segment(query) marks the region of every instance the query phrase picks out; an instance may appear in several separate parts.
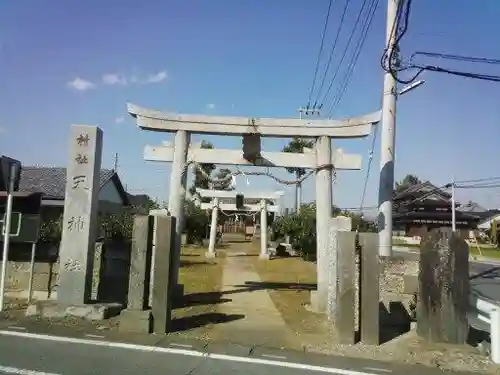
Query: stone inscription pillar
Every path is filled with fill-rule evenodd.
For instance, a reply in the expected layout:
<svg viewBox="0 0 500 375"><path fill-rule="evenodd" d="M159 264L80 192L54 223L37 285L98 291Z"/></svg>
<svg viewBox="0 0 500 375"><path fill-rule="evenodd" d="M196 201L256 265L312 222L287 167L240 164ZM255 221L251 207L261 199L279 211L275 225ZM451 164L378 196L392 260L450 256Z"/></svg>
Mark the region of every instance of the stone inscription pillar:
<svg viewBox="0 0 500 375"><path fill-rule="evenodd" d="M86 303L90 299L92 287L92 271L94 259L95 243L97 232L97 215L98 195L100 188L100 173L103 137L102 130L95 126L73 125L71 129L69 157L67 168L67 175L61 245L60 250L60 262L58 294L57 298L60 303L66 305L77 305Z"/></svg>

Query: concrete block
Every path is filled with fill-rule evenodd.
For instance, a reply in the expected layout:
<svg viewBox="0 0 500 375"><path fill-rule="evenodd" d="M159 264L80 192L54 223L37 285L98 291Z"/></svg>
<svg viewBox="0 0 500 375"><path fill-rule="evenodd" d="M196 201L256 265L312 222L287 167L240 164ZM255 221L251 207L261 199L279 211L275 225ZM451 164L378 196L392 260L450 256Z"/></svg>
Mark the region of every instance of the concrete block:
<svg viewBox="0 0 500 375"><path fill-rule="evenodd" d="M344 344L355 344L355 330L356 326L355 317L355 298L356 292L355 279L356 263L355 232L339 231L337 234L338 255L337 256L337 288L335 296L335 301L328 301L328 307L327 311L330 319L334 319L339 341Z"/></svg>
<svg viewBox="0 0 500 375"><path fill-rule="evenodd" d="M360 314L360 338L363 343L369 345L379 345L380 341L380 287L379 283L380 271L379 258L377 249L378 247L378 234L374 233L359 233L359 242L361 250L360 267L360 304L359 308Z"/></svg>
<svg viewBox="0 0 500 375"><path fill-rule="evenodd" d="M123 310L120 314L119 321L119 331L125 332L142 333L151 333L153 328L153 319L151 310L136 310L127 308Z"/></svg>
<svg viewBox="0 0 500 375"><path fill-rule="evenodd" d="M157 227L155 233L155 243L154 276L152 302L153 328L154 333L162 334L167 333L170 327L171 317L173 286L178 284L173 279L172 271L173 263L176 259L176 255L174 249L176 238L175 234L176 226L174 217L164 217L158 216L156 219ZM180 292L178 287L175 293Z"/></svg>
<svg viewBox="0 0 500 375"><path fill-rule="evenodd" d="M82 318L93 321L107 319L119 314L123 307L120 303L103 303L79 305L63 305L56 301L37 301L27 307L25 315L28 316L38 316L42 318L51 318L59 319L67 317L75 317Z"/></svg>
<svg viewBox="0 0 500 375"><path fill-rule="evenodd" d="M414 275L403 275L403 293L406 294L412 294L412 295L418 292L418 287L419 283L418 280L418 276Z"/></svg>
<svg viewBox="0 0 500 375"><path fill-rule="evenodd" d="M128 297L128 309L133 310L142 310L147 308L149 304L150 280L152 257L152 244L153 224L154 218L150 216L141 215L134 218L130 267Z"/></svg>

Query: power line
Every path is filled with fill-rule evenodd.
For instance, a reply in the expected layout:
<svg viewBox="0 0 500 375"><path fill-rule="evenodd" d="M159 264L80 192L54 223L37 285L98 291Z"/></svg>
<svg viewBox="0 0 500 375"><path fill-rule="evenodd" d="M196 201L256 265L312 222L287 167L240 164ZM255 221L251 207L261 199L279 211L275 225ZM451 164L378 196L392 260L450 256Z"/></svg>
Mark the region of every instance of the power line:
<svg viewBox="0 0 500 375"><path fill-rule="evenodd" d="M355 21L354 26L352 29L346 45L336 70L324 95L322 100L318 97L317 103L322 103L319 105L319 109L322 109L325 101L332 88L336 78L338 74L349 49L351 43L359 24L362 15L367 3L367 0L363 0L363 2L360 10Z"/></svg>
<svg viewBox="0 0 500 375"><path fill-rule="evenodd" d="M437 58L452 60L469 62L490 64L499 65L500 63L500 59L496 59L481 57L476 57L466 56L451 54L437 53L421 51L416 51L418 52L413 53L410 59L411 62L416 56L438 57Z"/></svg>
<svg viewBox="0 0 500 375"><path fill-rule="evenodd" d="M356 45L354 54L352 56L347 69L346 73L344 75L341 85L330 106L328 113L328 117L330 117L335 109L337 108L341 101L348 87L353 76L354 70L365 42L367 38L368 32L370 28L374 18L379 2L379 0L373 0L371 6L369 10L368 18L364 24L363 29Z"/></svg>
<svg viewBox="0 0 500 375"><path fill-rule="evenodd" d="M464 185L455 185L456 188L463 189L477 189L494 188L498 188L500 187L500 183L496 183L498 184L489 184L479 185L481 184L475 185L468 185L470 186Z"/></svg>
<svg viewBox="0 0 500 375"><path fill-rule="evenodd" d="M373 159L373 157L375 146L377 135L377 131L378 127L375 127L373 134L371 148L370 150L368 163L367 170L362 193L360 207L360 211L362 211L362 207L363 207L366 194L371 167Z"/></svg>
<svg viewBox="0 0 500 375"><path fill-rule="evenodd" d="M334 52L337 45L340 34L344 21L350 1L351 0L346 0L341 16L334 41L330 50L329 58L321 82L313 108L317 108L318 100L320 99L321 95L325 82L325 80L329 71L331 64Z"/></svg>
<svg viewBox="0 0 500 375"><path fill-rule="evenodd" d="M397 18L398 26L401 26L401 30L396 39L395 46L391 51L391 56L387 57L387 49L382 56L382 66L385 71L391 74L398 83L405 84L409 84L419 77L424 71L429 71L441 73L475 79L494 82L500 82L500 76L480 73L462 71L442 67L435 65L424 65L412 63L412 58L416 55L423 55L437 57L454 60L492 64L500 64L500 60L481 57L473 57L450 54L435 53L422 51L416 52L410 59L410 63L405 66L400 65L399 60L395 61L394 57L399 51L399 45L402 38L408 30L409 18L412 0L405 0L404 8L398 9L398 16ZM416 71L411 78L405 80L398 78L396 73L399 71L407 71L412 69ZM402 19L402 25L399 25ZM403 12L405 13L403 18Z"/></svg>
<svg viewBox="0 0 500 375"><path fill-rule="evenodd" d="M493 177L488 177L476 179L466 180L456 180L455 183L460 183L458 184L464 183L483 182L489 181L500 180L500 176L495 176Z"/></svg>
<svg viewBox="0 0 500 375"><path fill-rule="evenodd" d="M325 20L322 36L321 37L321 41L316 64L315 69L308 100L307 108L309 108L315 86L317 75L319 69L319 65L322 52L327 29L332 5L334 0L330 0L329 3L327 13Z"/></svg>

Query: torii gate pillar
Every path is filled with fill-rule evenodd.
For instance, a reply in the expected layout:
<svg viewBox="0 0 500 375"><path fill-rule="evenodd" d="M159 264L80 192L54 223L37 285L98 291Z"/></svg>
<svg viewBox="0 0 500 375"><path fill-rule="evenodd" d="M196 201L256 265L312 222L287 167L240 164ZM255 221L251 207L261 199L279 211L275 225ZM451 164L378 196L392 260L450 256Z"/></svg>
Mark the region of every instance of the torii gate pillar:
<svg viewBox="0 0 500 375"><path fill-rule="evenodd" d="M260 238L261 244L260 255L260 259L269 259L269 255L267 249L268 249L267 232L268 234L267 213L268 215L267 208L267 200L262 198L260 203L261 207L261 212L260 227Z"/></svg>
<svg viewBox="0 0 500 375"><path fill-rule="evenodd" d="M184 216L183 201L185 200L187 179L187 174L184 170L187 160L188 147L190 140L190 134L184 130L179 130L175 133L174 146L174 156L172 166L168 207L171 215L176 218L175 243L174 246L174 260L172 270L172 277L171 279L174 283L174 289L176 294L183 295L183 290L182 285L178 284L179 276L180 259L182 238L182 230L184 222Z"/></svg>
<svg viewBox="0 0 500 375"><path fill-rule="evenodd" d="M328 292L328 265L324 263L329 261L325 257L328 251L328 241L329 225L332 214L332 170L328 168L317 170L316 175L316 218L317 262L317 291L312 292L311 304L314 311L320 312L324 312L326 308ZM331 163L331 144L330 137L326 136L317 138L316 145L316 157L318 167Z"/></svg>

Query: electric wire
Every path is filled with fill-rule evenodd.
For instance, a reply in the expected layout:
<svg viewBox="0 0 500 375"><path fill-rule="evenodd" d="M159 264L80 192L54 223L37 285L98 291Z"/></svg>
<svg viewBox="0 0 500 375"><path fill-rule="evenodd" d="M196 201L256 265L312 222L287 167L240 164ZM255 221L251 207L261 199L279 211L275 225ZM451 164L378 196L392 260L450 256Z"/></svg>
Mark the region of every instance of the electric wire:
<svg viewBox="0 0 500 375"><path fill-rule="evenodd" d="M317 98L314 103L313 109L317 109L318 100L321 96L322 91L325 83L326 78L330 69L331 64L332 60L340 35L347 11L349 5L351 0L346 0L337 29L336 34L334 41L330 50L329 57L325 69L322 80L317 93Z"/></svg>
<svg viewBox="0 0 500 375"><path fill-rule="evenodd" d="M317 77L321 56L323 49L326 32L328 27L329 19L331 11L332 4L334 3L334 0L329 0L329 3L327 13L325 20L323 31L321 38L320 46L317 58L317 60L314 73L312 82L309 94L307 109L309 109Z"/></svg>
<svg viewBox="0 0 500 375"><path fill-rule="evenodd" d="M367 4L367 0L363 0L361 8L357 16L353 27L340 60L338 64L334 74L330 81L329 85L321 101L319 96L315 103L322 103L317 107L321 110L332 88L336 78L344 61L346 57L353 38L355 34L361 20L361 16L365 13L363 12Z"/></svg>
<svg viewBox="0 0 500 375"><path fill-rule="evenodd" d="M479 63L498 65L500 64L500 59L496 59L481 57L461 56L463 55L449 54L439 53L420 51L416 51L418 52L414 52L410 58L411 62L417 56L435 57L443 59Z"/></svg>
<svg viewBox="0 0 500 375"><path fill-rule="evenodd" d="M362 50L364 45L367 38L368 32L372 24L377 8L378 8L379 0L373 0L370 7L367 20L364 24L363 29L356 45L354 54L352 56L350 61L346 72L343 77L341 85L330 106L328 112L327 117L331 117L333 112L339 105L352 79L355 67L357 63Z"/></svg>

